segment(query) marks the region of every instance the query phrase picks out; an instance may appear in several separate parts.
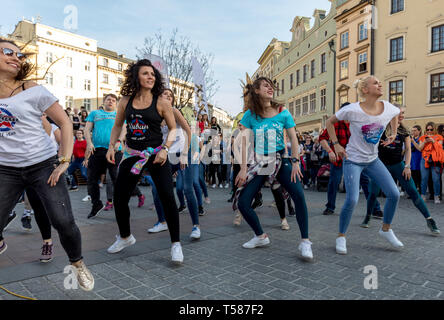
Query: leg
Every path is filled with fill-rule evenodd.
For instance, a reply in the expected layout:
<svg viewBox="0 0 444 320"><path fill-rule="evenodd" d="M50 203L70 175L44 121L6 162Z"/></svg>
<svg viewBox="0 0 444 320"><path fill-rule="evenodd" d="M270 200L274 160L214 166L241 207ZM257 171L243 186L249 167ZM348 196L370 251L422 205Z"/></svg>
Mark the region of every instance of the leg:
<svg viewBox="0 0 444 320"><path fill-rule="evenodd" d="M431 168L432 174L433 185L434 193L435 198L440 196L441 188L441 174L440 167L435 166Z"/></svg>
<svg viewBox="0 0 444 320"><path fill-rule="evenodd" d="M184 180L184 193L187 200L187 204L190 215L192 220L193 226L199 225L198 207L197 202L194 191L193 177L193 173L191 168L192 167L188 166L182 172Z"/></svg>
<svg viewBox="0 0 444 320"><path fill-rule="evenodd" d="M199 183L205 198L208 198L208 192L207 187L205 182L205 178L204 173L205 175L205 169L204 164L200 163L199 166L199 171L200 169L199 176Z"/></svg>
<svg viewBox="0 0 444 320"><path fill-rule="evenodd" d="M335 207L337 191L342 177L342 174L343 170L341 165L340 167L333 165L335 164L330 164L330 175L327 194L328 200L326 207L326 209L327 209L333 212L335 211Z"/></svg>
<svg viewBox="0 0 444 320"><path fill-rule="evenodd" d="M197 202L198 207L203 207L202 192L200 185L199 178L199 165L197 164L191 164L190 167L192 178L193 187L195 194Z"/></svg>
<svg viewBox="0 0 444 320"><path fill-rule="evenodd" d="M93 206L97 206L101 204L100 195L100 189L98 183L99 180L106 169L106 164L103 163L103 151L101 148L97 148L94 154L91 155L88 162L88 193L91 197L91 201Z"/></svg>
<svg viewBox="0 0 444 320"><path fill-rule="evenodd" d="M43 241L47 240L51 240L51 225L47 214L44 206L37 193L32 188L26 189L26 194L32 207L34 211L35 219L39 229L42 236Z"/></svg>
<svg viewBox="0 0 444 320"><path fill-rule="evenodd" d="M271 189L273 196L275 200L279 215L281 219L285 219L286 215L285 214L285 201L282 192L282 187L280 187L276 189Z"/></svg>
<svg viewBox="0 0 444 320"><path fill-rule="evenodd" d="M165 216L163 210L162 205L160 201L156 187L151 177L152 176L146 176L151 186L152 190L152 194L154 203L156 209L157 217L158 215L158 220L160 223L164 223L165 221Z"/></svg>
<svg viewBox="0 0 444 320"><path fill-rule="evenodd" d="M380 189L376 182L372 180L371 179L369 187L368 185L367 207L367 212L363 222L361 225L363 227L368 227L368 222L370 221L372 213L373 213L376 205L377 200L377 196L380 192ZM361 173L361 177L363 176Z"/></svg>
<svg viewBox="0 0 444 320"><path fill-rule="evenodd" d="M180 207L183 208L185 207L185 203L184 192L183 171L179 169L177 172L176 181L176 192L180 203Z"/></svg>
<svg viewBox="0 0 444 320"><path fill-rule="evenodd" d="M425 168L425 162L424 158L421 158L421 194L424 196L426 196L427 192L427 188L429 177L430 172L429 168Z"/></svg>

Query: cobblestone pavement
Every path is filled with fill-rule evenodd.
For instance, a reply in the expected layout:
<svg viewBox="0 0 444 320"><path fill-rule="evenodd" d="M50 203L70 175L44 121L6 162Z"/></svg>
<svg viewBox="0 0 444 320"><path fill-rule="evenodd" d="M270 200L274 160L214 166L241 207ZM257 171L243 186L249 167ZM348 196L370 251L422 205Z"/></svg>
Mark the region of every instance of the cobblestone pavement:
<svg viewBox="0 0 444 320"><path fill-rule="evenodd" d="M150 189L144 186L141 191L148 197L145 206L137 209L137 198L132 199L130 205L132 212L132 231L137 240L135 245L117 254L108 254L105 249L112 244L117 228L113 211L103 213L95 219L86 220L91 204L80 201L86 194L86 187L81 187L79 192L70 193L77 223L81 229L85 261L95 277L95 289L91 292L65 289L63 269L67 264L67 259L54 230L55 258L51 263L43 264L37 261L40 253L41 240L35 222L32 233L24 233L20 228L20 219L16 219L5 233L8 250L0 256L0 285L18 294L43 300L56 299L135 299L221 300L232 299L264 300L343 299L351 300L370 299L433 299L444 300L444 254L443 237L433 237L428 230L424 219L408 199L402 198L392 227L406 248L400 252L394 251L377 233L381 220L372 220L369 230L358 227L364 216L365 206L363 194L352 219L348 234L348 255L340 256L335 253L335 242L338 226L338 215L322 216L326 197L326 192L305 191L309 212L309 228L315 259L311 264L298 259L299 231L295 217L288 217L291 231L280 230L280 222L276 208L271 206L272 198L269 189L264 189L264 206L257 210L264 229L270 236L271 243L268 247L248 250L240 246L254 235L244 220L240 228L232 225L233 214L228 200L228 189L210 189L211 205L205 205L207 214L201 218L202 236L200 241L190 242L191 221L188 214L180 214L183 250L185 258L183 266L172 265L170 261L170 242L168 232L149 234L145 231L156 222L155 212L148 209L152 202ZM364 288L364 266L375 265L378 272L378 290L368 290ZM439 226L444 226L444 204L438 205L427 202L432 214ZM0 290L0 300L19 299ZM344 194L339 194L337 204L339 209L344 201ZM23 207L20 203L15 210L21 214Z"/></svg>

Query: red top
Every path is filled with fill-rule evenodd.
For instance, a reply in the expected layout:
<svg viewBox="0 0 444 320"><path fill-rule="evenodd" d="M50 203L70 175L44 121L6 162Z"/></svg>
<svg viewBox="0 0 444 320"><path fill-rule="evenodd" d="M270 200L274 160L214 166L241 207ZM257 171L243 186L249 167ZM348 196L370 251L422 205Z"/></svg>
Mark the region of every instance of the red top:
<svg viewBox="0 0 444 320"><path fill-rule="evenodd" d="M200 129L200 133L202 133L204 131L205 127L205 122L201 121L202 122L198 122L199 127Z"/></svg>
<svg viewBox="0 0 444 320"><path fill-rule="evenodd" d="M78 159L79 158L84 158L87 145L87 143L85 139L81 141L77 140L76 140L74 144L73 153L74 157Z"/></svg>
<svg viewBox="0 0 444 320"><path fill-rule="evenodd" d="M350 135L349 123L345 123L344 121L340 121L334 124L336 134L340 145L345 148L348 143L350 138L351 133ZM326 140L330 140L330 138L327 129L325 129L319 138L319 141ZM334 163L335 166L341 166L342 164L342 159L341 159ZM331 149L334 151L334 146L330 144Z"/></svg>

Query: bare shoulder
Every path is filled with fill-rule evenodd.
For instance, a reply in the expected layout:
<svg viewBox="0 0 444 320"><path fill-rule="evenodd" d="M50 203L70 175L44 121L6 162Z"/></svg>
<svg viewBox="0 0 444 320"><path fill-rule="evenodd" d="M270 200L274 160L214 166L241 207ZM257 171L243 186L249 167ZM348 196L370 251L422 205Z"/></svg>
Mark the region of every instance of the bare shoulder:
<svg viewBox="0 0 444 320"><path fill-rule="evenodd" d="M33 81L24 81L23 84L25 89L27 89L37 86L39 86L39 84Z"/></svg>

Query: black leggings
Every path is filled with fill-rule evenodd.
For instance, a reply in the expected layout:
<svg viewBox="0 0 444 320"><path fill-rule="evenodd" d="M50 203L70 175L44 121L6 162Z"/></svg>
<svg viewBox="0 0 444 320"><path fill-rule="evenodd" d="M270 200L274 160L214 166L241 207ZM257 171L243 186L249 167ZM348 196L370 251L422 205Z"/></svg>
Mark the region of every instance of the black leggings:
<svg viewBox="0 0 444 320"><path fill-rule="evenodd" d="M217 178L220 185L222 182L221 170L221 166L220 164L210 163L210 184L216 184L216 175L217 173Z"/></svg>
<svg viewBox="0 0 444 320"><path fill-rule="evenodd" d="M30 188L25 191L27 196L32 209L33 209L36 222L41 233L43 240L47 240L51 239L51 224L47 215L46 210L40 198L37 193L32 189Z"/></svg>
<svg viewBox="0 0 444 320"><path fill-rule="evenodd" d="M275 190L271 189L271 190L274 197L279 214L281 219L283 219L286 217L285 210L285 201L283 196L283 192L285 189L281 186ZM287 200L287 204L289 212L294 211L294 209L292 203L291 197L290 196Z"/></svg>
<svg viewBox="0 0 444 320"><path fill-rule="evenodd" d="M142 170L147 168L153 180L159 195L160 200L164 209L164 213L170 234L171 242L180 242L179 225L179 216L175 198L173 191L173 186L171 166L168 161L162 166L159 164L153 164L155 157L151 156ZM114 201L115 213L121 237L126 238L131 235L130 226L130 212L128 204L132 193L139 180L141 174L137 175L130 172L134 164L142 158L138 157L131 157L122 161L120 164L114 189Z"/></svg>

